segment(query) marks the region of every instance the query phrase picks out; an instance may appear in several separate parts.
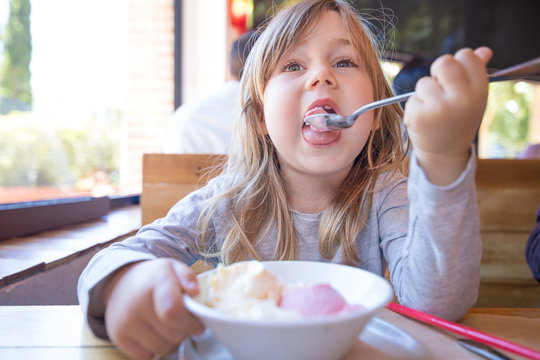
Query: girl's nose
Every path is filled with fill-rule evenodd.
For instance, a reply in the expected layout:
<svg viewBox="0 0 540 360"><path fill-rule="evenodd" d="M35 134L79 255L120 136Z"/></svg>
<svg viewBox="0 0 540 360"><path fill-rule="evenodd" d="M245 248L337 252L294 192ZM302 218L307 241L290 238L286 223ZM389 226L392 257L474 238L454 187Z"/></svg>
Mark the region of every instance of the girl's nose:
<svg viewBox="0 0 540 360"><path fill-rule="evenodd" d="M320 65L312 69L312 75L308 79L306 86L307 89L311 89L322 86L336 87L337 82L330 68L324 65Z"/></svg>

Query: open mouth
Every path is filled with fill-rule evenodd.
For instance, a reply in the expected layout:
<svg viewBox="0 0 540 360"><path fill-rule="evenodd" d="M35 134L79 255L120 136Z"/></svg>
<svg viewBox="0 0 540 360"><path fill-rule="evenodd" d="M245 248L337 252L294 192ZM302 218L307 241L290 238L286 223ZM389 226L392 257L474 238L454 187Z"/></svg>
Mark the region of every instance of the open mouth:
<svg viewBox="0 0 540 360"><path fill-rule="evenodd" d="M339 137L340 131L324 129L305 122L302 129L305 140L309 143L313 145L328 145L336 141ZM318 114L335 114L336 112L332 106L328 105L316 105L305 113L305 117Z"/></svg>
<svg viewBox="0 0 540 360"><path fill-rule="evenodd" d="M329 105L322 105L320 106L316 106L311 109L307 111L304 117L305 118L309 116L320 114L336 114L336 111ZM308 124L304 122L305 125L309 125L313 131L320 132L324 132L329 130L326 129L317 127L312 124Z"/></svg>

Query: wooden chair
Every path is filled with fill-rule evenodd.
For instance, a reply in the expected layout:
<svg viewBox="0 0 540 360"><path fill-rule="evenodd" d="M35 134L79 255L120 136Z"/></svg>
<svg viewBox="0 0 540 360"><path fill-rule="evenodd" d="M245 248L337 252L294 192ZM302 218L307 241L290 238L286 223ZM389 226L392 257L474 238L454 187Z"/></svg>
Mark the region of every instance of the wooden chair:
<svg viewBox="0 0 540 360"><path fill-rule="evenodd" d="M540 204L540 160L502 160L480 159L476 178L483 244L483 256L481 268L481 278L480 295L477 306L484 307L540 307L540 285L533 279L524 257L525 244L535 224L536 209ZM224 155L194 154L146 154L143 158L143 189L141 197L142 223L146 224L166 215L171 206L188 193L203 185L214 175L206 170L224 160Z"/></svg>
<svg viewBox="0 0 540 360"><path fill-rule="evenodd" d="M525 259L525 245L530 234L535 225L536 211L540 203L540 160L519 160L479 159L476 179L483 245L480 294L477 306L496 307L518 306L527 307L540 307L540 285L533 278Z"/></svg>
<svg viewBox="0 0 540 360"><path fill-rule="evenodd" d="M225 155L201 154L143 154L143 186L141 197L142 225L147 224L158 218L164 217L172 206L179 200L191 192L202 186L216 174L209 171L224 160Z"/></svg>

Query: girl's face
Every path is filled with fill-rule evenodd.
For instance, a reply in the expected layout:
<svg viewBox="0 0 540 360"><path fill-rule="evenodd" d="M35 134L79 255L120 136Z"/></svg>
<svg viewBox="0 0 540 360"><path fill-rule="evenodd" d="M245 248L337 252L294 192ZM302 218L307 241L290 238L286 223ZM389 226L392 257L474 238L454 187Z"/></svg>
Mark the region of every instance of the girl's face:
<svg viewBox="0 0 540 360"><path fill-rule="evenodd" d="M326 111L348 115L361 106L373 101L373 91L371 81L354 49L348 32L343 23L339 14L333 11L328 11L321 16L307 36L281 58L266 86L263 99L265 120L264 129L274 143L282 171L285 178L296 174L326 176L337 176L337 179L343 179L349 171L355 158L362 150L374 125L372 111L359 117L352 128L339 131L330 131L322 132L303 123L306 115Z"/></svg>

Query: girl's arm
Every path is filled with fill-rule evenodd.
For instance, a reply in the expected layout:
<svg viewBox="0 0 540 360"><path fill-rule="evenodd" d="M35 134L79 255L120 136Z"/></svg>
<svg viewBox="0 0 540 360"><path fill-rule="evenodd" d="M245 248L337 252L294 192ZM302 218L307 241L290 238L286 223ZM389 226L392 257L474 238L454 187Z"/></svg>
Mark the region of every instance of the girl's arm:
<svg viewBox="0 0 540 360"><path fill-rule="evenodd" d="M463 174L451 185L443 187L434 185L429 182L414 156L411 159L410 171L406 189L402 186L396 186L385 196L378 209L381 247L390 271L390 278L397 298L401 304L450 320L456 320L463 316L476 301L480 275L480 264L482 249L479 228L479 219L475 188L475 165L474 156L472 155Z"/></svg>
<svg viewBox="0 0 540 360"><path fill-rule="evenodd" d="M399 301L405 305L448 319L457 320L476 302L478 289L482 248L479 229L479 221L475 185L475 158L471 144L481 121L487 100L488 83L485 65L491 56L489 48L480 48L475 51L468 49L461 50L454 56L446 55L439 58L432 64L431 77L422 78L416 85L417 94L408 101L405 111L405 120L413 147L407 192L409 203L408 226L405 237L381 241L390 269L392 282ZM389 213L384 221L392 221Z"/></svg>
<svg viewBox="0 0 540 360"><path fill-rule="evenodd" d="M444 186L452 183L458 178L465 168L470 155L471 144L478 129L486 106L488 91L488 83L486 65L492 54L490 48L482 47L474 51L470 49L463 49L457 52L455 56L447 55L441 56L431 66L431 77L425 77L419 80L416 86L416 95L410 98L406 105L404 120L419 164L425 172L427 178L432 184Z"/></svg>

